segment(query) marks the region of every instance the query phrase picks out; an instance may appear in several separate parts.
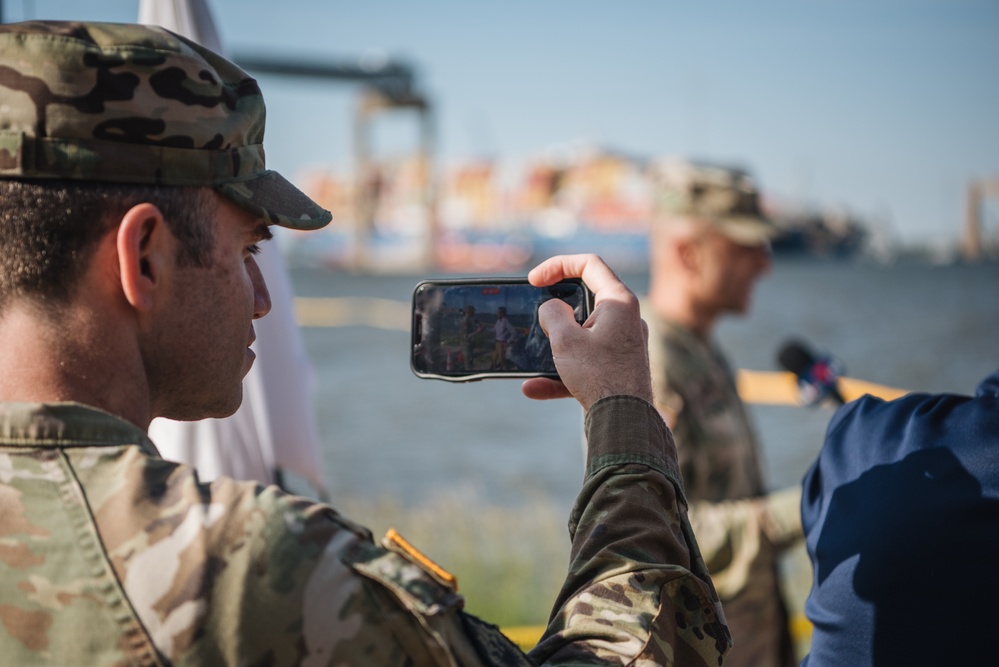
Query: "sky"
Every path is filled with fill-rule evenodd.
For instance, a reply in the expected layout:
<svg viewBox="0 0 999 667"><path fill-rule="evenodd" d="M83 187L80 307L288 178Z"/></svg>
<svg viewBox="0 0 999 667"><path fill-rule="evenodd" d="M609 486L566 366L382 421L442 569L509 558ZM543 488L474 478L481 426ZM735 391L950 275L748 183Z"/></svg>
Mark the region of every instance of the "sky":
<svg viewBox="0 0 999 667"><path fill-rule="evenodd" d="M225 49L236 59L244 53L324 60L395 58L404 60L417 70L417 84L434 102L439 156L446 165L468 157L515 161L539 155L556 146L580 141L642 157L683 156L734 164L750 169L773 200L850 211L867 219L891 239L906 245L955 245L965 216L965 191L972 178L999 177L999 3L994 0L707 0L695 3L670 0L508 0L501 2L370 0L209 0ZM269 112L266 145L269 166L293 178L312 167L348 168L352 158L352 115L359 88L354 84L259 75ZM28 18L133 21L138 0L3 0L3 21L11 22ZM375 153L381 155L403 154L417 148L416 118L398 112L375 123ZM999 201L985 205L986 233L999 240Z"/></svg>

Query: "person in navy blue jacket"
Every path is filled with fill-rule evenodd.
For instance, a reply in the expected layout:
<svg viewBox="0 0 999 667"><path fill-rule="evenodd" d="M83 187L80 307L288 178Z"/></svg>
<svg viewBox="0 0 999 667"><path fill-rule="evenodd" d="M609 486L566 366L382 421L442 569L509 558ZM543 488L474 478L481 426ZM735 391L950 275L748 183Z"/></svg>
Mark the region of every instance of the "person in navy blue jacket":
<svg viewBox="0 0 999 667"><path fill-rule="evenodd" d="M995 644L999 626L999 369L983 380L974 397L949 394L910 394L890 402L868 396L842 407L830 422L824 446L803 482L802 519L814 575L813 587L806 605L806 614L814 627L811 652L802 664L812 667L831 665L871 666L900 665L999 665L999 651Z"/></svg>

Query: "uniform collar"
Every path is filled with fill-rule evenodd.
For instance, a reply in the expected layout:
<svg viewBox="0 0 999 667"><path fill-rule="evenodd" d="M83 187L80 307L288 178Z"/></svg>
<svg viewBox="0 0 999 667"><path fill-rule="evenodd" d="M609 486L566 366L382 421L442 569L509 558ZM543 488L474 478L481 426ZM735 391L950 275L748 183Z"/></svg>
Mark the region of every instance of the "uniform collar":
<svg viewBox="0 0 999 667"><path fill-rule="evenodd" d="M144 431L124 420L104 411L78 403L10 403L0 403L0 442L7 445L23 445L33 447L63 447L111 446L130 444L138 445L149 453L159 455L155 447Z"/></svg>

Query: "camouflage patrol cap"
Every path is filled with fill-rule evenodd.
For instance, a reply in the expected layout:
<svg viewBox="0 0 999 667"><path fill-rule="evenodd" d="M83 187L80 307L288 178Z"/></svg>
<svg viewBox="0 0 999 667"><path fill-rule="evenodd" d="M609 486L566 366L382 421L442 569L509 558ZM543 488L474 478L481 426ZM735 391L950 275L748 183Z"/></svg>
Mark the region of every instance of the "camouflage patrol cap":
<svg viewBox="0 0 999 667"><path fill-rule="evenodd" d="M332 216L280 175L265 168L263 142L265 119L264 100L256 81L230 61L193 42L158 27L123 24L36 21L0 26L0 179L67 179L124 184L211 187L242 209L280 226L311 230L327 224Z"/></svg>
<svg viewBox="0 0 999 667"><path fill-rule="evenodd" d="M760 210L758 190L751 176L746 171L722 166L669 159L656 163L653 167L653 180L656 186L658 211L668 216L687 217L705 221L733 241L741 245L754 246L766 244L777 234L778 228Z"/></svg>

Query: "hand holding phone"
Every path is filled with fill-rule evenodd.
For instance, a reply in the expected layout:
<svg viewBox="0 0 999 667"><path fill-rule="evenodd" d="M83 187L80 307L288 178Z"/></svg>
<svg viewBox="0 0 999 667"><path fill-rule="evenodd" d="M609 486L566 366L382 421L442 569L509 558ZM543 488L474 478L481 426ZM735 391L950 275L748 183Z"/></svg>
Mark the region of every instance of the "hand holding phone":
<svg viewBox="0 0 999 667"><path fill-rule="evenodd" d="M586 410L600 398L616 395L636 396L652 403L653 398L647 348L648 328L642 320L637 298L597 255L554 256L530 271L528 278L533 285L544 286L568 279L581 279L592 290L594 305L589 318L580 327L558 303L544 304L539 310L539 320L549 336L561 380L534 378L524 382L522 390L527 397L538 399L574 396Z"/></svg>
<svg viewBox="0 0 999 667"><path fill-rule="evenodd" d="M584 323L590 311L589 292L581 280L574 279L543 286L531 285L527 279L484 278L465 280L425 280L414 288L411 351L411 366L416 376L457 382L506 377L558 377L550 343L538 317L538 308L550 299L565 303L577 325Z"/></svg>

